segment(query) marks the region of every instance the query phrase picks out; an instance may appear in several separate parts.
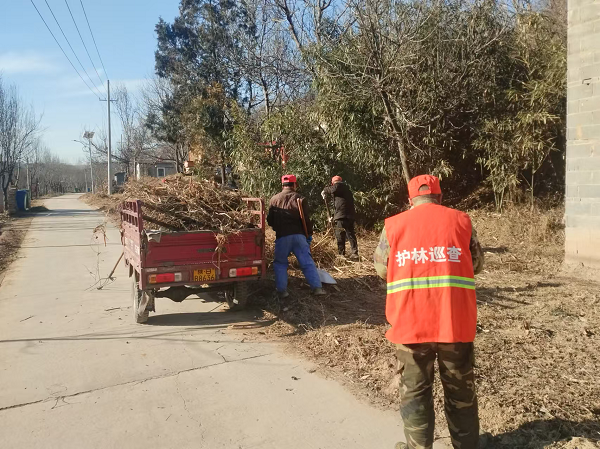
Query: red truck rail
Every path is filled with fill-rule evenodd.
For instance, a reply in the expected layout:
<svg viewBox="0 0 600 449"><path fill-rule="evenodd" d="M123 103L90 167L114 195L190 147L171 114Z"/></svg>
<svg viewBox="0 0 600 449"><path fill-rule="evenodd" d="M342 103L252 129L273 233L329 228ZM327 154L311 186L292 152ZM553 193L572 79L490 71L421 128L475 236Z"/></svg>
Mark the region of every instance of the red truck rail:
<svg viewBox="0 0 600 449"><path fill-rule="evenodd" d="M133 286L134 317L137 323L147 322L149 311L155 311L155 298L167 297L178 303L191 295L211 291L223 291L231 309L240 309L246 306L249 282L258 280L266 275L265 248L265 208L263 199L253 198L244 198L256 221L255 227L224 235L211 231L169 232L144 229L143 203L139 200L127 201L123 203L121 212L122 224L122 239L125 263L128 267Z"/></svg>

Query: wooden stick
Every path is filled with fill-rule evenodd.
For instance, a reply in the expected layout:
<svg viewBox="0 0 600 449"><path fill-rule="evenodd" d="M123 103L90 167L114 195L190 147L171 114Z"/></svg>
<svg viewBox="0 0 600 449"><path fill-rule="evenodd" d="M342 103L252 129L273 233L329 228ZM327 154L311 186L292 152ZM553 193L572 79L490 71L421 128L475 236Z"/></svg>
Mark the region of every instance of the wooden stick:
<svg viewBox="0 0 600 449"><path fill-rule="evenodd" d="M117 267L123 257L124 253L125 252L122 252L114 267L108 276L109 277L107 278L112 280L112 276L116 270Z"/></svg>
<svg viewBox="0 0 600 449"><path fill-rule="evenodd" d="M327 233L331 228L333 231L334 226L328 203L326 198L324 198L324 202L325 202L328 220L327 227ZM333 236L335 240L336 239L335 232L334 232Z"/></svg>
<svg viewBox="0 0 600 449"><path fill-rule="evenodd" d="M307 238L309 237L307 227L306 221L303 209L303 205L302 201L304 201L300 198L297 199L299 211L304 231L305 235Z"/></svg>
<svg viewBox="0 0 600 449"><path fill-rule="evenodd" d="M328 223L331 223L331 216L328 204L326 197L324 198L323 198L325 203L328 220Z"/></svg>

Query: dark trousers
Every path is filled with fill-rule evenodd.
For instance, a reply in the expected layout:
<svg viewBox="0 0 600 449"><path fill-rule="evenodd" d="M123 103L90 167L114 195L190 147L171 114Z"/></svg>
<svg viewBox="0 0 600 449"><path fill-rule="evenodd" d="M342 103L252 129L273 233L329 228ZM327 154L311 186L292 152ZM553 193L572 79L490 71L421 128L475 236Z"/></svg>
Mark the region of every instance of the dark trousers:
<svg viewBox="0 0 600 449"><path fill-rule="evenodd" d="M452 445L456 449L477 449L479 437L479 426L478 409L473 368L473 343L426 343L422 344L397 345L397 355L401 372L400 399L400 410L404 424L407 443L410 449L431 449L433 444L435 419L433 397L434 365L437 358L445 399L445 412L451 436Z"/></svg>
<svg viewBox="0 0 600 449"><path fill-rule="evenodd" d="M354 220L345 218L336 220L335 227L335 232L338 248L338 252L341 256L345 254L345 249L346 237L350 244L351 251L351 255L358 255L358 248L354 225Z"/></svg>

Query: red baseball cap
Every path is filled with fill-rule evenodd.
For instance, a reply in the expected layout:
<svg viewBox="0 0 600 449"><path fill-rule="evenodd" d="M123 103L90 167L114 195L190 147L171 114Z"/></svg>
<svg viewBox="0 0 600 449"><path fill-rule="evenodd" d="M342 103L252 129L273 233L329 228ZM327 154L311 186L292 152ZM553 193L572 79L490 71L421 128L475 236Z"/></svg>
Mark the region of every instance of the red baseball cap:
<svg viewBox="0 0 600 449"><path fill-rule="evenodd" d="M343 177L335 175L337 176L332 177L332 181L331 179L332 184L335 184L337 182L342 182L342 178Z"/></svg>
<svg viewBox="0 0 600 449"><path fill-rule="evenodd" d="M421 175L415 177L411 179L408 185L409 197L411 199L422 195L433 194L442 194L439 178L432 175ZM419 191L419 188L424 185L430 187L426 190Z"/></svg>
<svg viewBox="0 0 600 449"><path fill-rule="evenodd" d="M282 176L281 180L282 184L289 183L296 183L297 181L297 179L295 175L287 174L289 175L286 175Z"/></svg>

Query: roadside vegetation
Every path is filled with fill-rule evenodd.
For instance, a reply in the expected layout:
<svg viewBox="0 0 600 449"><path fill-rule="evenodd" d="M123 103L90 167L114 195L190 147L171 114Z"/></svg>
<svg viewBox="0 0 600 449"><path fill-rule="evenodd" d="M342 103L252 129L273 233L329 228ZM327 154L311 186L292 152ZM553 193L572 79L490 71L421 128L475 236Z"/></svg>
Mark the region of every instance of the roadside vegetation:
<svg viewBox="0 0 600 449"><path fill-rule="evenodd" d="M180 173L191 158L196 175L233 181L248 194L268 197L278 190L280 175L290 172L298 176L302 190L318 213L325 217L319 193L332 175L341 175L355 191L360 224L369 228L401 209L406 201L405 186L409 176L428 172L442 177L447 201L454 205L469 197L482 204L493 204L498 212L508 203L536 204L562 194L565 168L566 90L566 1L558 0L540 2L398 1L258 0L236 1L183 0L174 22L157 22L156 74L138 94L115 85L115 112L122 127L122 138L112 146L115 168L133 177L135 164L171 161ZM94 161L107 160L107 133L99 129L91 143Z"/></svg>
<svg viewBox="0 0 600 449"><path fill-rule="evenodd" d="M212 165L233 164L245 191L267 197L278 189L279 175L289 171L299 176L303 191L315 205L322 203L318 195L327 179L339 173L356 192L362 224L369 226L398 210L405 201L404 187L411 174L430 173L443 177L446 194L456 200L486 187L498 211L508 200L535 203L536 199L562 190L564 171L566 91L566 3L518 4L497 2L360 0L343 2L280 0L237 2L181 1L180 14L171 24L161 20L157 25L158 45L156 60L157 83L169 90L160 107L148 115L155 132L180 131L169 134Z"/></svg>

